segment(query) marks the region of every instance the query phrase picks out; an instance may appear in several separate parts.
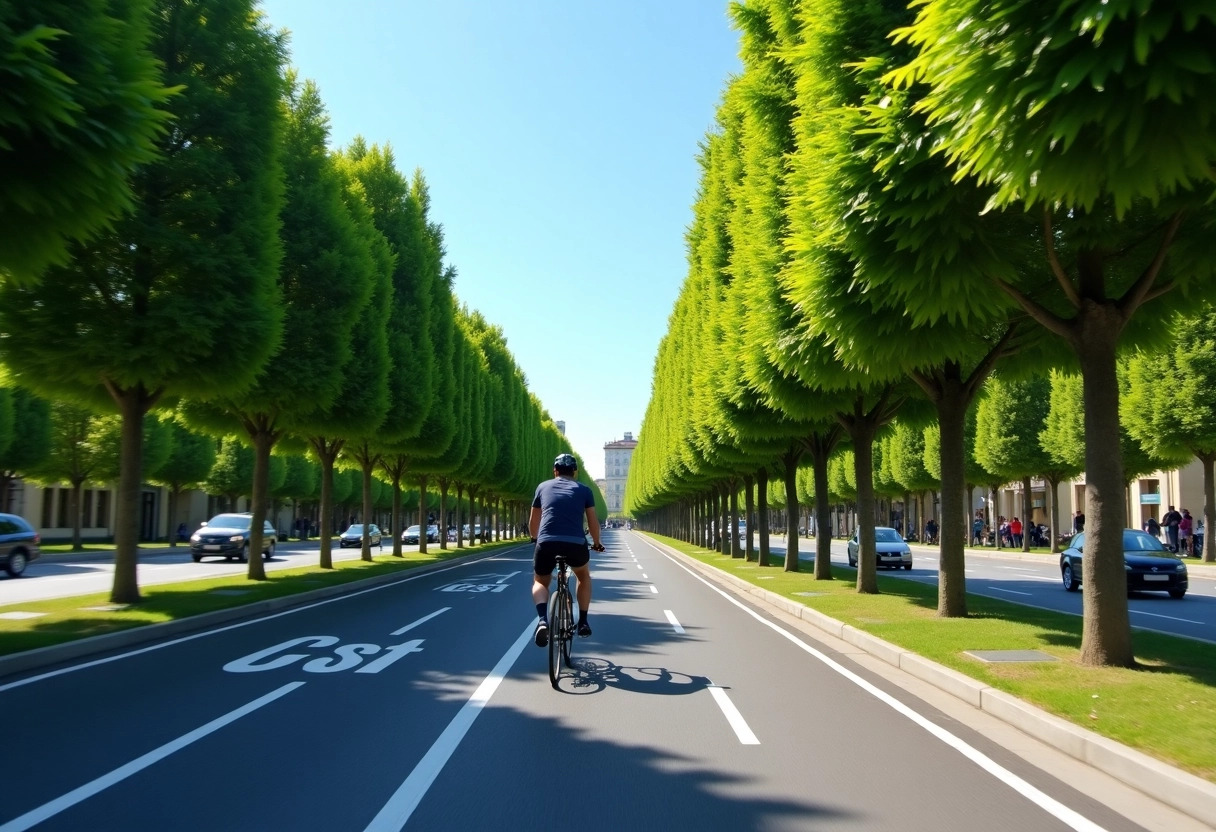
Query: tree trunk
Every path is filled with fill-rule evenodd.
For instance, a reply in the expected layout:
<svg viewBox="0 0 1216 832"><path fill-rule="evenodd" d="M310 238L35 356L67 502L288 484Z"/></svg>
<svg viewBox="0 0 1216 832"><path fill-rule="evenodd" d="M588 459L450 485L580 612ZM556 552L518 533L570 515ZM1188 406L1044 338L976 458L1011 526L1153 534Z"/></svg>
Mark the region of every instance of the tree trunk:
<svg viewBox="0 0 1216 832"><path fill-rule="evenodd" d="M1116 367L1116 347L1122 323L1120 313L1110 305L1086 300L1078 319L1079 331L1074 342L1083 377L1086 488L1085 516L1086 548L1082 562L1083 614L1081 663L1091 666L1134 666L1122 541L1124 516L1123 495L1124 486L1120 438L1119 391Z"/></svg>
<svg viewBox="0 0 1216 832"><path fill-rule="evenodd" d="M799 556L799 542L797 522L798 512L798 503L796 482L797 466L801 453L798 448L791 448L781 458L784 468L783 472L786 498L786 552L784 570L788 572L796 572L800 571Z"/></svg>
<svg viewBox="0 0 1216 832"><path fill-rule="evenodd" d="M770 564L770 548L769 511L767 498L768 490L768 468L762 468L757 471L757 491L759 536L758 566L767 568Z"/></svg>
<svg viewBox="0 0 1216 832"><path fill-rule="evenodd" d="M254 460L251 505L250 535L248 544L247 575L248 580L262 581L267 579L262 553L266 543L264 539L264 525L267 515L269 472L271 451L278 437L265 417L257 417L245 423L254 447Z"/></svg>
<svg viewBox="0 0 1216 832"><path fill-rule="evenodd" d="M447 513L447 498L450 481L445 477L439 478L438 482L440 489L440 519L438 524L439 528L439 544L441 550L447 550L447 530L448 526Z"/></svg>
<svg viewBox="0 0 1216 832"><path fill-rule="evenodd" d="M969 530L965 530L967 515L964 505L965 471L965 432L966 412L969 403L961 382L943 384L936 407L940 428L941 514L938 525L939 545L939 585L937 614L941 617L963 617L967 615L965 576L965 551Z"/></svg>
<svg viewBox="0 0 1216 832"><path fill-rule="evenodd" d="M110 601L117 604L132 604L141 601L137 575L139 531L140 490L142 477L143 437L143 423L146 412L156 400L158 394L150 394L140 385L124 389L108 383L107 388L118 407L121 418L120 470L115 509L115 569Z"/></svg>
<svg viewBox="0 0 1216 832"><path fill-rule="evenodd" d="M1055 554L1059 552L1059 521L1058 480L1044 475L1044 480L1047 485L1047 491L1046 498L1049 504L1049 521L1050 527L1049 534L1050 553Z"/></svg>
<svg viewBox="0 0 1216 832"><path fill-rule="evenodd" d="M419 487L419 496L418 511L420 531L419 536L419 552L424 555L427 554L427 534L429 527L429 519L427 513L427 479L426 475L421 475L418 481Z"/></svg>
<svg viewBox="0 0 1216 832"><path fill-rule="evenodd" d="M72 480L69 501L69 508L73 524L73 546L72 551L77 552L83 550L81 531L83 518L81 494L82 490L82 480Z"/></svg>
<svg viewBox="0 0 1216 832"><path fill-rule="evenodd" d="M321 469L321 479L318 511L319 515L319 568L326 569L333 569L332 550L332 539L330 523L334 508L333 503L333 472L336 458L345 440L328 440L322 437L312 437L309 442L317 456Z"/></svg>
<svg viewBox="0 0 1216 832"><path fill-rule="evenodd" d="M814 565L814 580L832 580L831 563L831 507L829 503L828 466L829 460L839 437L839 432L833 431L826 434L815 434L807 444L812 460L815 495L816 539L816 551Z"/></svg>
<svg viewBox="0 0 1216 832"><path fill-rule="evenodd" d="M744 541L744 554L746 561L751 562L755 561L755 550L753 542L755 530L754 509L754 481L751 474L743 476L745 491L745 521L746 535Z"/></svg>
<svg viewBox="0 0 1216 832"><path fill-rule="evenodd" d="M848 428L853 447L858 510L858 549L857 592L867 594L878 594L877 576L876 549L873 520L875 499L873 487L873 441L877 428L872 419L861 415L858 408Z"/></svg>
<svg viewBox="0 0 1216 832"><path fill-rule="evenodd" d="M462 506L464 487L463 483L458 481L456 484L456 510L455 508L456 543L457 549L464 549L464 543L462 517Z"/></svg>
<svg viewBox="0 0 1216 832"><path fill-rule="evenodd" d="M361 455L360 464L362 478L361 523L363 527L360 545L360 559L366 562L373 562L370 545L369 525L373 511L372 498L372 477L375 464L375 459L367 455Z"/></svg>

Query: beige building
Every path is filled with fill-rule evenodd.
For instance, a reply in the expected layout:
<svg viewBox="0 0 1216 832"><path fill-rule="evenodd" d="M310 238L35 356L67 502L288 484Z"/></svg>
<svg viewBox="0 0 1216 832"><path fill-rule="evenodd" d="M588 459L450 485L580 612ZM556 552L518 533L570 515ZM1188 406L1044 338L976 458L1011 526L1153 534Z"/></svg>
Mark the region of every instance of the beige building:
<svg viewBox="0 0 1216 832"><path fill-rule="evenodd" d="M623 439L604 444L605 458L605 487L603 491L609 517L622 515L626 480L632 455L638 443L633 437L632 433L626 432Z"/></svg>

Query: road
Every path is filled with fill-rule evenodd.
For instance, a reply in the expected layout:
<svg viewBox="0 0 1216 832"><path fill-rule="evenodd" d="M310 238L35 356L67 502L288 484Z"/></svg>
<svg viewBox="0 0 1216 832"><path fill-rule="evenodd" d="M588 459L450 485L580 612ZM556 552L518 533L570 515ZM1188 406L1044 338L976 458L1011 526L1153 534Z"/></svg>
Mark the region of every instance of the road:
<svg viewBox="0 0 1216 832"><path fill-rule="evenodd" d="M0 746L8 763L0 809L0 830L369 830L693 829L766 830L1117 830L1202 828L1160 805L1033 742L966 705L927 702L895 683L892 671L794 629L715 588L637 533L609 531L594 564L593 636L574 644L575 669L555 692L546 678L546 653L531 644L530 554L525 546L311 605L44 671L0 679Z"/></svg>
<svg viewBox="0 0 1216 832"><path fill-rule="evenodd" d="M1054 556L1026 556L1020 559L1017 552L991 550L985 553L968 548L965 568L967 592L1076 615L1082 614L1082 592L1065 592L1060 580L1058 562ZM1176 600L1163 593L1134 593L1128 598L1132 627L1207 641L1216 641L1216 568L1188 558L1189 589L1185 599ZM934 547L912 544L913 570L880 570L880 574L936 585L938 580L938 550ZM847 567L846 542L833 540L832 563ZM815 541L802 538L799 544L799 559L809 559ZM784 537L774 537L772 551L784 557Z"/></svg>

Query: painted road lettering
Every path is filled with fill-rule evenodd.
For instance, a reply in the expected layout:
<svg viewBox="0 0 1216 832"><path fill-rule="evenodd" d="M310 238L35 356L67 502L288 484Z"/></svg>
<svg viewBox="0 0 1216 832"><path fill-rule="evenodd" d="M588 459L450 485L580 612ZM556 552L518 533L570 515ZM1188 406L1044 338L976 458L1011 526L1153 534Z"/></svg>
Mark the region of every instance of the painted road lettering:
<svg viewBox="0 0 1216 832"><path fill-rule="evenodd" d="M483 593L488 592L501 593L508 588L507 580L519 574L519 570L508 574L497 573L481 574L468 577L461 581L438 587L435 591L448 592L464 592Z"/></svg>
<svg viewBox="0 0 1216 832"><path fill-rule="evenodd" d="M305 660L302 669L310 673L334 673L358 668L356 673L378 673L410 653L422 652L423 639L417 639L386 647L365 643L339 644L340 639L333 636L307 636L288 640L227 663L222 667L225 671L235 673L259 672L280 669ZM297 648L334 648L325 655L317 656L315 652L285 652ZM379 656L361 668L366 656Z"/></svg>

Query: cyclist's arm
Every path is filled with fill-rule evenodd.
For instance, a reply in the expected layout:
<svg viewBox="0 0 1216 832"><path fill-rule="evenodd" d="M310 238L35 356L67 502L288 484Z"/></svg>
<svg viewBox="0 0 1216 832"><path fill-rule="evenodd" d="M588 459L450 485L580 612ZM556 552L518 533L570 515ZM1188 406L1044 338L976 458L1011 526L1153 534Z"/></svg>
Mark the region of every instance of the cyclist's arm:
<svg viewBox="0 0 1216 832"><path fill-rule="evenodd" d="M600 526L593 506L588 506L585 511L588 525L593 541L594 547L598 548L602 547L600 539Z"/></svg>
<svg viewBox="0 0 1216 832"><path fill-rule="evenodd" d="M529 528L530 536L534 541L538 536L542 515L542 509L533 505L529 519Z"/></svg>

